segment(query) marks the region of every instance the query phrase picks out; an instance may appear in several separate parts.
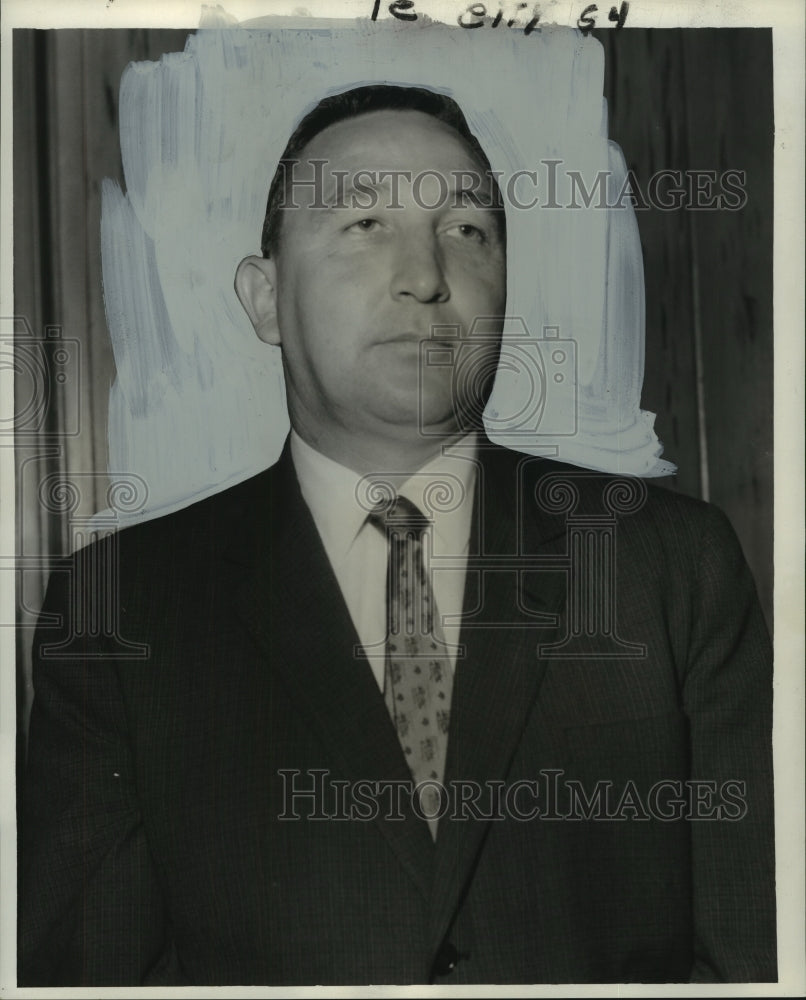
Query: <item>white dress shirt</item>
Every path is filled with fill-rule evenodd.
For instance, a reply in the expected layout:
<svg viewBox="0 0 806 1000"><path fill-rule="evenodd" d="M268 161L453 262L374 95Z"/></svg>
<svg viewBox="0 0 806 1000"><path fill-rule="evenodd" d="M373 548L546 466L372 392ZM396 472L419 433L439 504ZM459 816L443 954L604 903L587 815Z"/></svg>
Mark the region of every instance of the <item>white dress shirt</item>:
<svg viewBox="0 0 806 1000"><path fill-rule="evenodd" d="M385 659L387 542L382 532L366 518L374 505L370 485L373 480L391 484L397 494L406 497L434 521L431 535L433 548L430 563L433 591L452 667L455 671L475 485L477 441L473 433L451 446L416 473L406 478L400 474L382 474L365 477L331 460L307 444L292 429L291 454L304 499L311 513L379 687L383 691ZM439 483L447 484L443 492Z"/></svg>

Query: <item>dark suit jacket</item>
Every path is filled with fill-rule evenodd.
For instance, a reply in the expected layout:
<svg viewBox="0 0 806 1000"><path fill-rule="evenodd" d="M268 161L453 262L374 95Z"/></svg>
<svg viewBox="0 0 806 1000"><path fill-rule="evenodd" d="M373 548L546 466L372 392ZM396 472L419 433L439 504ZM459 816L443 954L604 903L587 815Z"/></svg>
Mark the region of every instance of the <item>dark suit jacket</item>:
<svg viewBox="0 0 806 1000"><path fill-rule="evenodd" d="M631 501L610 479L492 447L483 451L479 468L460 657L455 680L446 781L499 782L506 807L493 819L481 798L461 818L443 819L436 846L403 795L398 817L338 818L339 806L287 793L322 783L409 779L406 765L368 663L353 658L358 638L295 477L287 448L275 468L212 498L90 546L53 574L44 611L64 626L38 629L20 879L20 980L21 984L215 984L510 983L775 979L776 972L772 806L770 649L752 581L725 516L705 504L636 482L632 513L611 514ZM674 798L689 778L701 780L689 817L674 819ZM557 482L571 476L579 497L568 515L572 493ZM611 805L597 814L596 795L608 793ZM603 617L582 614L587 600Z"/></svg>

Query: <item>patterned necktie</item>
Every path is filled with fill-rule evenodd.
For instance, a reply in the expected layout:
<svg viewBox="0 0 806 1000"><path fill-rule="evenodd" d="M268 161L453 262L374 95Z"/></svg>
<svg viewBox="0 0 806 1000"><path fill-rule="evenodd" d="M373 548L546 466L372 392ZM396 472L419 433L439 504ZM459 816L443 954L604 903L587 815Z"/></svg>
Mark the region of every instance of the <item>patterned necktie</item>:
<svg viewBox="0 0 806 1000"><path fill-rule="evenodd" d="M440 801L438 784L443 780L448 737L452 680L448 650L443 637L424 554L424 542L430 522L412 502L399 496L386 512L370 514L370 520L386 534L388 540L386 661L384 687L384 697L415 785L427 782L419 791L421 811L427 818L438 811ZM432 836L436 839L437 819L428 819Z"/></svg>

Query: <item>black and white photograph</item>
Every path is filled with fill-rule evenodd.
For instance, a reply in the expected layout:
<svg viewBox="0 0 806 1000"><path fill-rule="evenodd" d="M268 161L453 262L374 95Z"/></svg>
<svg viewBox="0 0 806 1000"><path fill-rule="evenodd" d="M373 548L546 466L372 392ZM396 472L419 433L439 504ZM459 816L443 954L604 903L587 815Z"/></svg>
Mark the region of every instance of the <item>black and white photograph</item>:
<svg viewBox="0 0 806 1000"><path fill-rule="evenodd" d="M803 280L804 11L797 2L750 5L423 0L155 5L131 0L31 8L12 0L2 9L2 524L2 794L0 982L8 996L93 995L172 995L173 988L253 987L242 995L343 995L561 995L749 995L792 995L804 990Z"/></svg>

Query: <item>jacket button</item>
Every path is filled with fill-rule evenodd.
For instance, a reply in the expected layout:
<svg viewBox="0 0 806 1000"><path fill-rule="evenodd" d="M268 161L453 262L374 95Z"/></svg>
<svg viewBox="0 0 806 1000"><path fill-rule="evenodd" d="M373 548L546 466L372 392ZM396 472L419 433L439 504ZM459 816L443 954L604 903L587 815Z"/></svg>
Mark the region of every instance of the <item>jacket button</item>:
<svg viewBox="0 0 806 1000"><path fill-rule="evenodd" d="M453 972L459 960L459 954L456 948L449 941L442 944L436 955L433 968L436 975L441 976L446 976Z"/></svg>

